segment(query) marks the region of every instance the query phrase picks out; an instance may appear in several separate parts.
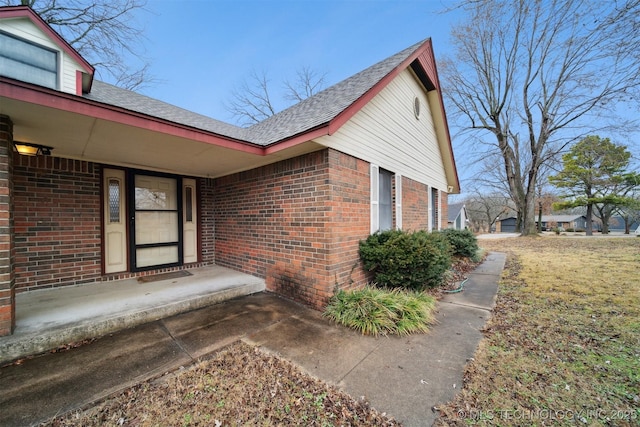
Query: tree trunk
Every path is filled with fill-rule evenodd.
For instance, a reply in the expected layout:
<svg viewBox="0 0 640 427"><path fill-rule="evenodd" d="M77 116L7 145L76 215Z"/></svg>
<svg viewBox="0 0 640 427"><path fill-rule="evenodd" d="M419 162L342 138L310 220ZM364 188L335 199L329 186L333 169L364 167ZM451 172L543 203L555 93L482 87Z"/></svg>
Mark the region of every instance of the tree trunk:
<svg viewBox="0 0 640 427"><path fill-rule="evenodd" d="M542 232L542 203L540 200L539 204L538 215L538 223L537 232L540 233Z"/></svg>
<svg viewBox="0 0 640 427"><path fill-rule="evenodd" d="M589 203L587 204L586 223L586 235L588 236L592 236L593 234L592 220L593 210L593 204Z"/></svg>
<svg viewBox="0 0 640 427"><path fill-rule="evenodd" d="M534 199L535 193L529 191L525 196L525 209L523 215L523 220L521 234L523 236L537 235L537 230L535 222L535 201Z"/></svg>

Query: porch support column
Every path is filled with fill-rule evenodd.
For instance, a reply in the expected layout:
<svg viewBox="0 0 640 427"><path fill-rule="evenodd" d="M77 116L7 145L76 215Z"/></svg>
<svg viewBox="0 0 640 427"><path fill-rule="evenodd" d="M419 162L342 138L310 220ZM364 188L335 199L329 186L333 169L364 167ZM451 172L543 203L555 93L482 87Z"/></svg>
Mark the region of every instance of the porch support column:
<svg viewBox="0 0 640 427"><path fill-rule="evenodd" d="M12 335L15 325L15 287L14 264L14 230L13 205L13 124L9 116L0 114L0 336Z"/></svg>

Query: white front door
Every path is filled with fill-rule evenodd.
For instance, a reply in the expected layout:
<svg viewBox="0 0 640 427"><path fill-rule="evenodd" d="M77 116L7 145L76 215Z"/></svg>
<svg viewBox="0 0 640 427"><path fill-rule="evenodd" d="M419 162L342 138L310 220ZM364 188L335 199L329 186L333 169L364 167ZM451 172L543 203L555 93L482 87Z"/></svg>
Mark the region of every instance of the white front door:
<svg viewBox="0 0 640 427"><path fill-rule="evenodd" d="M104 270L105 274L127 271L135 271L197 262L199 257L199 243L197 189L196 179L166 175L146 173L105 168L103 172L104 224Z"/></svg>

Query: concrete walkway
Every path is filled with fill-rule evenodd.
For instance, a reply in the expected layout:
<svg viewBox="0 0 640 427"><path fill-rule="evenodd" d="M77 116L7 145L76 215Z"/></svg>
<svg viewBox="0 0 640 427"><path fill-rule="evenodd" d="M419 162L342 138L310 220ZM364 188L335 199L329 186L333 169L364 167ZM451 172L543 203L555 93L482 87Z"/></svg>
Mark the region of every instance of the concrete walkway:
<svg viewBox="0 0 640 427"><path fill-rule="evenodd" d="M462 373L468 359L473 356L494 303L499 279L505 262L504 254L491 253L485 262L470 275L463 292L447 295L438 305L438 323L429 334L404 337L367 337L324 320L319 313L273 295L262 292L148 323L105 336L90 344L66 351L29 359L18 365L9 365L0 369L0 426L35 425L42 421L97 400L129 386L188 364L209 353L238 340L260 346L293 362L309 373L327 382L338 386L356 398L363 395L377 410L388 413L408 426L430 426L436 418L433 407L451 400L462 386Z"/></svg>
<svg viewBox="0 0 640 427"><path fill-rule="evenodd" d="M219 266L209 266L155 276L156 278L167 277L163 280L141 283L136 279L122 280L41 290L18 294L16 298L16 327L12 336L0 337L0 365L25 356L42 353L66 344L100 336L210 305L237 297L264 291L266 282L262 279Z"/></svg>

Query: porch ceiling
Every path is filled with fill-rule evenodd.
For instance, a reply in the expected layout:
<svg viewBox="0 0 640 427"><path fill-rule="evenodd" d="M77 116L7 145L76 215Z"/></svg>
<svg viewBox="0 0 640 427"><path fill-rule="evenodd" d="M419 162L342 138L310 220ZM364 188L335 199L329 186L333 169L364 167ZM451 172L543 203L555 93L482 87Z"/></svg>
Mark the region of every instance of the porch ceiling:
<svg viewBox="0 0 640 427"><path fill-rule="evenodd" d="M313 141L304 142L267 155L262 147L246 145L245 149L239 144L235 144L239 149L217 145L211 142L212 138L195 129L185 131L183 126L178 134L187 136L172 135L164 130L169 125L147 121L144 127L113 121L0 96L0 113L10 117L14 125L14 141L35 143L53 147L53 156L71 158L127 167L138 168L185 175L207 177L217 177L253 168L324 148ZM176 128L182 127L176 123Z"/></svg>

